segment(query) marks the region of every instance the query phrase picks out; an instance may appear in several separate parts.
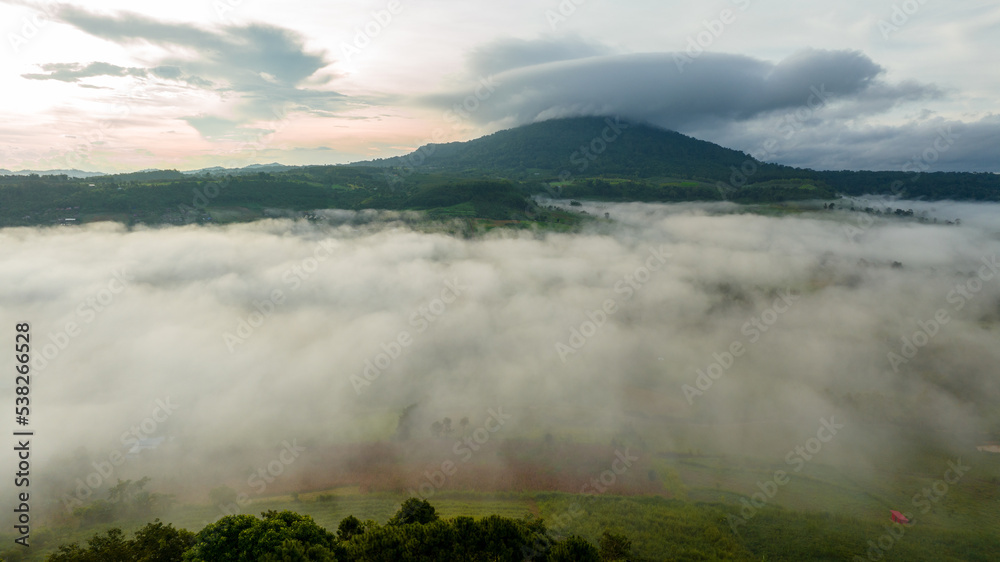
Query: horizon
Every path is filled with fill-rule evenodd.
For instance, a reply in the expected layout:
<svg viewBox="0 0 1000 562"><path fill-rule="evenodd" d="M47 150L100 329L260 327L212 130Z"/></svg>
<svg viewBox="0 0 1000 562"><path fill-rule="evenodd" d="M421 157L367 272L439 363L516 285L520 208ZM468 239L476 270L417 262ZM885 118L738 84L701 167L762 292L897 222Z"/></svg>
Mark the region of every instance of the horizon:
<svg viewBox="0 0 1000 562"><path fill-rule="evenodd" d="M95 170L65 169L33 170L29 169L11 170L0 168L0 172L10 172L14 175L23 175L31 173L42 175L58 175L54 172L77 172L88 176L69 176L84 179L92 174L111 175L163 171L175 171L186 174L191 174L211 170L241 170L249 168L281 167L292 168L323 166L362 166L369 162L382 159L390 159L395 157L390 156L370 160L331 164L287 164L275 161L269 162L256 162L237 167L215 166L193 169L159 168L148 168L115 172L107 172ZM603 119L614 118L614 116L596 116L589 116L555 118L498 130L467 141L447 141L428 144L433 145L473 142L499 132L521 128L546 122L572 119ZM839 169L807 168L797 167L801 169L809 169L817 171L874 171L878 172L898 170L873 169ZM641 125L668 132L678 132L657 125L651 122L625 121L630 125ZM970 170L966 173L985 173L1000 174L1000 170L992 172L977 170ZM423 145L413 151L398 156L403 157L417 153L422 148L428 145ZM684 135L695 140L700 140Z"/></svg>

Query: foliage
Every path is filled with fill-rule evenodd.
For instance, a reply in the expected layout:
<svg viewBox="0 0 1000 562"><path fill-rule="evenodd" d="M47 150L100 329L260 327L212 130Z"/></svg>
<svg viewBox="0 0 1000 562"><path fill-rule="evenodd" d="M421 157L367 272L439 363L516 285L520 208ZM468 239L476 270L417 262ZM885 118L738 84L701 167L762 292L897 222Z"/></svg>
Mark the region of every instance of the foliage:
<svg viewBox="0 0 1000 562"><path fill-rule="evenodd" d="M340 522L336 536L337 536L337 540L343 542L348 541L358 535L363 534L364 528L362 522L352 515L347 517Z"/></svg>
<svg viewBox="0 0 1000 562"><path fill-rule="evenodd" d="M399 510L387 523L387 525L394 526L412 524L427 524L438 520L439 518L435 510L428 501L415 498L409 498L403 502Z"/></svg>
<svg viewBox="0 0 1000 562"><path fill-rule="evenodd" d="M157 519L136 532L133 540L126 539L120 528L112 528L103 535L97 534L87 540L87 548L81 547L75 543L59 547L58 552L49 556L48 562L180 562L184 553L194 542L195 535L191 532L183 529L176 529L171 525L165 525Z"/></svg>
<svg viewBox="0 0 1000 562"><path fill-rule="evenodd" d="M461 516L446 520L439 519L434 507L424 500L409 498L384 526L350 516L341 520L336 536L316 524L311 517L287 511L267 511L259 518L248 515L226 516L195 534L156 521L137 531L134 539L128 540L119 528L93 536L85 549L75 544L63 546L48 558L49 562L175 562L203 562L358 561L443 560L520 561L526 559L560 561L601 560L596 547L576 535L563 540L550 538L543 522L537 518L515 519L492 515L478 519ZM631 545L625 537L614 536L614 548Z"/></svg>
<svg viewBox="0 0 1000 562"><path fill-rule="evenodd" d="M580 537L573 535L552 548L549 559L553 562L599 562L602 560L597 549L592 545Z"/></svg>
<svg viewBox="0 0 1000 562"><path fill-rule="evenodd" d="M335 560L336 536L315 523L311 517L297 514L290 511L266 511L260 519L249 515L236 515L226 516L214 523L208 525L196 535L196 543L184 556L185 562L247 562L263 560L267 558L318 561Z"/></svg>
<svg viewBox="0 0 1000 562"><path fill-rule="evenodd" d="M883 542L890 524L887 513L853 513L845 515L796 511L767 506L743 523L735 523L746 507L736 502L726 504L680 501L654 497L545 493L509 496L513 503L497 502L496 494L484 495L479 503L442 501L441 512L460 513L479 507L482 514L507 507L508 513L524 513L512 507L528 499L544 518L490 515L476 518L457 516L424 523L384 524L339 515L330 526L341 523L334 538L313 522L311 534L292 535L291 526L278 519L265 526L261 519L246 515L223 518L214 526L227 525L233 542L217 541L219 555L204 560L238 560L255 558L226 557L226 546L241 548L241 529L260 528L244 537L265 546L258 551L261 560L322 560L332 554L338 561L405 560L556 560L557 556L607 560L710 560L755 561L850 560L857 556L867 559L869 543ZM989 514L969 504L971 513L983 524L944 525L942 519L922 518L894 541L882 559L887 561L992 560L1000 545ZM128 541L118 532L101 532L81 546L65 546L49 560L60 562L103 560L179 560L175 557L142 558L127 549L141 540ZM176 532L181 539L171 542L195 550L195 536L157 523L146 527L156 530L151 536ZM197 535L199 541L228 533L210 533L208 527ZM955 492L947 500L961 506L964 496ZM589 547L563 536L573 535L597 548ZM400 519L400 514L385 510L383 517ZM291 513L289 520L302 523L306 518ZM374 498L367 496L356 505L370 505Z"/></svg>
<svg viewBox="0 0 1000 562"><path fill-rule="evenodd" d="M599 552L602 560L607 561L622 561L629 560L632 555L632 542L625 535L615 534L605 531L602 536L599 542Z"/></svg>

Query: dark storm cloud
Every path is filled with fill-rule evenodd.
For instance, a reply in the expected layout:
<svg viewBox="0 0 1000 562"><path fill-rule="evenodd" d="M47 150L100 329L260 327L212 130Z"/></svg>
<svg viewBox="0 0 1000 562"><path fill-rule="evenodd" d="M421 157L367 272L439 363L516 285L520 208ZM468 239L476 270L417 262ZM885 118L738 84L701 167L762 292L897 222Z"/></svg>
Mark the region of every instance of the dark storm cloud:
<svg viewBox="0 0 1000 562"><path fill-rule="evenodd" d="M205 136L218 137L233 134L243 122L273 118L289 109L316 112L327 112L339 109L346 98L337 92L307 88L322 81L315 78L315 74L330 64L324 53L307 51L302 37L293 31L265 24L222 27L218 29L203 29L190 24L163 22L135 13L121 12L111 15L98 14L76 6L61 6L53 14L54 18L96 37L123 45L152 44L175 52L179 48L196 52L196 57L166 56L153 67L124 69L106 63L94 62L85 67L69 64L43 65L48 74L26 74L26 78L74 81L91 76L153 76L164 79L180 80L195 88L238 93L238 102L231 108L233 114L224 117L199 115L185 118ZM224 120L234 125L227 130L219 130L218 123ZM207 128L198 128L201 123L212 124Z"/></svg>

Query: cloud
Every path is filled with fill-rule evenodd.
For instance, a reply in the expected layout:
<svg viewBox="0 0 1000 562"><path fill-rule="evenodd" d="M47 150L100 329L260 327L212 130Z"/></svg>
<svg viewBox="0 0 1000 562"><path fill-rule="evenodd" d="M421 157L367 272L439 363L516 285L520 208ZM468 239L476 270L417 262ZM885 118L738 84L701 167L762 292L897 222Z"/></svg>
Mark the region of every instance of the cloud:
<svg viewBox="0 0 1000 562"><path fill-rule="evenodd" d="M41 65L42 70L48 74L21 74L24 78L36 80L55 80L67 82L79 82L81 78L100 76L114 76L119 77L128 76L145 77L148 73L147 69L132 67L124 67L102 62L93 62L85 66L75 63L51 63Z"/></svg>
<svg viewBox="0 0 1000 562"><path fill-rule="evenodd" d="M466 63L470 74L476 77L495 74L508 70L552 62L570 60L612 54L612 49L602 44L592 42L576 37L532 40L525 40L514 38L500 38L489 43L475 48L468 54Z"/></svg>
<svg viewBox="0 0 1000 562"><path fill-rule="evenodd" d="M929 151L941 129L963 132L961 140L918 164L926 171L1000 171L1000 147L991 140L1000 136L997 116L989 115L972 122L936 117L926 107L919 118L878 124L876 119L905 107L942 100L947 94L937 86L911 80L888 82L885 68L860 51L803 49L775 63L742 55L705 52L696 57L683 53L606 54L601 47L578 39L529 41L506 39L479 47L469 58L468 76L472 79L491 69L497 90L464 117L488 131L554 118L610 115L660 126L756 155L765 160L795 166L829 169L900 170ZM447 110L461 104L472 89L468 86L424 96L419 103ZM761 150L767 142L777 146L771 150Z"/></svg>
<svg viewBox="0 0 1000 562"><path fill-rule="evenodd" d="M348 98L336 92L317 88L329 80L315 77L331 63L324 53L306 50L303 36L290 30L266 24L253 24L207 29L184 23L163 22L137 13L121 12L111 15L98 14L76 6L62 5L54 10L51 17L96 37L127 47L140 43L161 47L165 53L149 68L125 68L100 62L91 63L84 67L71 63L55 63L42 66L49 73L24 75L31 79L50 79L77 82L82 78L94 76L130 76L182 81L191 87L211 91L231 98L224 108L225 114L212 115L210 120L198 115L185 119L208 138L244 137L243 125L261 120L272 120L290 110L323 113L342 109ZM220 128L222 123L228 123L227 131Z"/></svg>
<svg viewBox="0 0 1000 562"><path fill-rule="evenodd" d="M179 78L182 74L180 67L176 66L163 65L151 69L151 72L155 75L162 78L173 79Z"/></svg>
<svg viewBox="0 0 1000 562"><path fill-rule="evenodd" d="M149 416L156 400L170 397L177 411L151 435L175 444L119 469L114 478L157 476L158 492L173 481L187 493L238 478L263 461L253 455L283 440L297 439L313 454L332 444L389 441L403 407L420 404L411 451L402 443L399 463L414 461L432 439L427 429L434 419L472 417L499 406L514 416L503 438L537 439L546 433L602 444L627 428L649 442L648 455L694 448L705 454L753 455L780 462L802 429L833 413L852 427L826 462L880 461L906 464L905 450L956 447L954 435L979 435L999 399L994 373L1000 354L992 328L1000 321L1000 277L982 284L959 311L948 294L982 268L981 258L1000 254L998 205L893 204L964 224L949 226L882 220L857 232L857 216L835 213L780 218L748 215L729 205L584 204L583 210L615 220L576 235L505 232L468 240L406 226L397 213L321 211L330 224L281 219L217 227L135 228L98 223L75 228L21 228L0 230L7 266L0 273L0 305L11 318L34 319L34 374L60 383L46 388L46 405L31 422L49 440L36 459L44 484L60 497L94 469L91 462L66 463L78 448L95 461L122 447L120 436ZM944 307L952 318L895 373L887 356ZM738 340L746 351L690 403L683 390ZM357 395L352 381L405 330L412 340ZM340 465L367 461L348 455L325 464L310 456L315 474L341 474ZM797 295L790 308L767 312L786 289ZM460 297L432 304L450 283L460 287ZM246 339L230 352L225 333ZM112 282L124 267L128 287ZM574 350L562 361L557 342ZM598 316L609 299L616 312ZM768 329L746 328L753 317ZM580 326L597 318L599 330Z"/></svg>
<svg viewBox="0 0 1000 562"><path fill-rule="evenodd" d="M827 170L870 170L1000 172L1000 146L994 140L1000 137L1000 116L990 115L974 121L962 121L925 114L920 118L896 125L878 125L837 118L838 108L824 108L807 124L788 127L788 123L796 123L793 111L772 115L754 122L737 124L720 122L687 131L691 135L759 156L766 153L765 160L793 166ZM772 142L777 148L764 150Z"/></svg>
<svg viewBox="0 0 1000 562"><path fill-rule="evenodd" d="M497 90L470 118L481 124L517 125L550 118L586 115L615 115L678 130L712 120L748 120L766 113L804 105L817 90L833 98L863 97L895 101L905 96L922 98L936 94L934 87L910 84L907 90L885 86L878 80L885 70L859 51L804 50L775 63L740 55L708 53L683 64L678 62L684 53L652 53L594 56L514 68L496 74ZM454 93L440 93L423 99L427 103L447 109L462 100L468 93L460 90Z"/></svg>

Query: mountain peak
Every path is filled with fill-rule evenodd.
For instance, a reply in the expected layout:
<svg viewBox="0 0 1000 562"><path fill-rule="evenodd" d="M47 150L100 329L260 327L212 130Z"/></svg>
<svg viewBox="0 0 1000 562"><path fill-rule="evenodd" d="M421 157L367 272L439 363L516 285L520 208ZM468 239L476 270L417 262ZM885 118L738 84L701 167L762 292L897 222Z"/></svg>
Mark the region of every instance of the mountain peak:
<svg viewBox="0 0 1000 562"><path fill-rule="evenodd" d="M565 180L575 177L609 175L631 177L695 177L716 178L728 175L730 166L739 167L751 158L746 154L641 122L631 122L612 116L551 119L500 131L469 141L425 145L408 155L359 163L376 166L396 167L411 171L463 173L478 170L490 173L501 173L509 177L555 176Z"/></svg>

